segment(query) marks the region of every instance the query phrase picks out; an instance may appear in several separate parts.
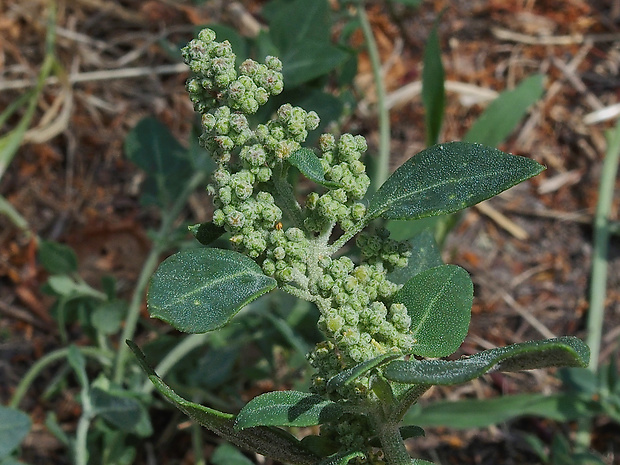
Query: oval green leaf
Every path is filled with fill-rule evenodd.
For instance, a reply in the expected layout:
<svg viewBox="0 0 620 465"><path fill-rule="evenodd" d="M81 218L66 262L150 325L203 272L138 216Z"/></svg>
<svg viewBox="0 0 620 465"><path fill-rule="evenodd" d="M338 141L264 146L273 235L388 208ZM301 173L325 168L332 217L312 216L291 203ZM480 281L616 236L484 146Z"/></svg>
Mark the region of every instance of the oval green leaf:
<svg viewBox="0 0 620 465"><path fill-rule="evenodd" d="M305 177L318 184L328 187L339 187L340 184L325 179L324 171L319 159L313 151L307 148L301 148L292 154L291 154L287 161L298 169Z"/></svg>
<svg viewBox="0 0 620 465"><path fill-rule="evenodd" d="M545 168L533 160L523 157L511 155L482 145L462 142L452 142L433 146L419 153L411 158L395 171L371 198L367 215L369 219L378 218L408 220L451 213L458 211L487 199L541 172Z"/></svg>
<svg viewBox="0 0 620 465"><path fill-rule="evenodd" d="M254 261L239 253L228 250L202 248L182 251L164 260L152 277L147 297L148 307L152 317L162 319L181 331L192 333L202 333L222 327L244 306L253 300L275 288L277 283L274 279L263 274L261 269Z"/></svg>
<svg viewBox="0 0 620 465"><path fill-rule="evenodd" d="M473 284L469 275L464 269L454 265L442 265L419 273L409 280L403 286L393 297L393 302L404 303L411 319L411 331L417 342L411 350L413 354L428 357L443 357L454 353L462 343L467 333L471 316L471 308L473 300Z"/></svg>
<svg viewBox="0 0 620 465"><path fill-rule="evenodd" d="M558 367L562 366L577 367L586 367L589 362L589 349L585 343L574 337L563 337L546 340L526 342L484 351L466 358L454 361L436 360L427 360L393 361L384 368L384 376L388 379L396 382L408 384L443 385L449 385L458 384L469 381L490 371L517 371L548 367Z"/></svg>
<svg viewBox="0 0 620 465"><path fill-rule="evenodd" d="M236 431L233 426L235 420L233 415L212 409L187 400L178 395L166 384L162 381L148 364L143 353L137 345L128 339L126 342L136 357L139 364L159 392L177 407L181 411L198 423L224 439L241 448L253 451L278 461L303 465L314 465L320 459L301 445L300 441L282 429L267 427L257 427L242 431Z"/></svg>
<svg viewBox="0 0 620 465"><path fill-rule="evenodd" d="M341 408L337 403L327 400L320 396L297 391L274 391L257 396L244 406L237 416L235 423L235 429L240 430L256 426L295 426L300 427L317 425L327 422L336 420L343 412Z"/></svg>

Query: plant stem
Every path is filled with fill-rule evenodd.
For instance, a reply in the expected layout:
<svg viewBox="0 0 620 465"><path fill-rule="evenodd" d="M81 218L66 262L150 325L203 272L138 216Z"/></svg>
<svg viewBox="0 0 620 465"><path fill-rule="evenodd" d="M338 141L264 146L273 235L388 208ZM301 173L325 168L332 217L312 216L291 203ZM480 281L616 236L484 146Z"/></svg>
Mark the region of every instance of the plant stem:
<svg viewBox="0 0 620 465"><path fill-rule="evenodd" d="M614 190L620 155L620 119L614 130L607 131L607 138L608 146L603 165L599 188L599 195L594 222L594 234L590 292L589 298L590 302L587 325L588 330L586 342L591 352L589 369L594 373L598 372L601 341L603 326L607 281L608 254L610 230L610 215ZM592 422L587 418L579 418L575 441L579 449L585 450L589 448L591 440L590 431Z"/></svg>
<svg viewBox="0 0 620 465"><path fill-rule="evenodd" d="M411 465L411 458L405 446L399 431L398 424L389 421L381 424L375 424L375 431L377 431L383 453L385 461L388 465Z"/></svg>
<svg viewBox="0 0 620 465"><path fill-rule="evenodd" d="M15 390L11 399L9 406L13 408L18 408L28 389L36 377L49 365L59 360L67 359L69 347L65 347L57 350L46 355L35 363L22 378ZM82 347L77 349L85 356L96 358L106 364L111 364L111 353L102 351L101 349L94 347Z"/></svg>
<svg viewBox="0 0 620 465"><path fill-rule="evenodd" d="M170 209L164 213L161 225L157 233L155 243L143 265L142 269L132 295L124 327L119 342L117 355L114 366L113 381L118 384L122 384L125 366L129 349L125 341L134 337L146 288L150 278L158 265L160 256L169 246L169 238L177 218L185 204L189 196L196 188L201 183L206 179L206 173L199 171L191 177L184 189Z"/></svg>
<svg viewBox="0 0 620 465"><path fill-rule="evenodd" d="M359 1L358 9L357 10L362 30L367 47L374 78L377 100L377 104L379 123L379 153L377 166L374 174L371 178L372 185L371 186L372 191L376 191L385 181L388 177L389 173L390 145L390 127L389 112L385 103L386 97L385 87L382 72L380 58L377 45L365 10L363 1Z"/></svg>
<svg viewBox="0 0 620 465"><path fill-rule="evenodd" d="M620 156L620 120L614 130L607 131L608 148L603 164L599 190L599 195L594 223L594 238L590 293L590 305L588 315L588 333L586 341L591 351L590 369L595 373L598 369L606 293L609 240L610 233L609 231L610 215L616 178Z"/></svg>

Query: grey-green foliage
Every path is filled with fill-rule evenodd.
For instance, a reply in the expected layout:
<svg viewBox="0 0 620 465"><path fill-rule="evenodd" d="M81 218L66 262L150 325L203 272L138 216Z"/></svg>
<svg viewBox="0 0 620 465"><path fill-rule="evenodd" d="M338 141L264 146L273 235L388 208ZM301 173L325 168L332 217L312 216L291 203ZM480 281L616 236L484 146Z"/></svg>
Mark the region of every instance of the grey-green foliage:
<svg viewBox="0 0 620 465"><path fill-rule="evenodd" d="M539 173L544 167L533 161L474 144L452 143L433 146L408 160L367 200L366 193L370 182L362 156L368 145L360 134L321 134L317 153L302 144L319 124L318 114L284 103L269 121L251 125L249 117L284 87L280 59L268 55L264 64L245 59L237 71L235 56L228 42L217 42L213 31L206 29L182 51L193 74L186 86L203 125L200 142L218 164L208 188L214 207L212 223L192 227L192 232L206 245L225 232L232 251L206 248L185 250L165 260L151 280L148 298L150 313L187 332L206 332L226 324L245 304L276 287L316 305L320 312L317 324L325 338L308 356L313 373L311 392L287 391L262 394L248 403L236 417L183 400L155 375L136 346L131 346L156 387L190 417L234 443L290 463L345 464L355 458L357 463L401 465L427 462L410 458L402 442L399 424L411 405L432 385L467 381L492 369L508 371L560 365L585 366L589 352L581 341L571 338L535 342L486 351L461 361L422 360L412 357L442 357L454 353L463 341L469 325L473 286L466 271L454 265L443 265L428 235L408 241L393 241L388 230L374 223L389 219L410 220L454 212L475 204ZM300 443L274 426L309 426L321 423L321 436L310 436ZM291 166L317 185L317 189L301 197L288 180ZM341 250L354 237L360 256L349 256ZM419 427L402 430L406 437L421 435Z"/></svg>

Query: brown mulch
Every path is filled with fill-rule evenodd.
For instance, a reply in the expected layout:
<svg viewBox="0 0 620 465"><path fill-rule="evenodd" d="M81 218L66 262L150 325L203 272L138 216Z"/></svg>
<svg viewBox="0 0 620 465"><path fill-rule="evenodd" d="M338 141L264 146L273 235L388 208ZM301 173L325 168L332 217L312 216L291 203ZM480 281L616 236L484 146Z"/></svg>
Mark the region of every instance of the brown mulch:
<svg viewBox="0 0 620 465"><path fill-rule="evenodd" d="M475 0L467 2L428 1L417 13L405 15L399 7L389 10L375 2L367 7L386 67L386 85L392 93L421 78L422 47L438 13L445 9L439 28L447 80L477 86L481 91L510 89L532 73L546 74L546 94L501 149L533 158L549 167L539 177L465 213L448 239L444 252L446 261L459 264L471 272L476 292L470 333L462 349L464 353L554 335L584 336L588 304L589 270L592 254L592 223L609 121L586 126L584 115L620 100L620 0ZM189 40L196 25L221 22L249 34L260 21L260 1L231 2L74 0L58 1L56 51L61 68L60 78L46 86L24 143L0 182L0 194L9 200L39 237L67 243L77 250L83 278L96 284L104 274L113 274L129 293L149 246L146 230L157 221L157 212L140 206L138 199L142 175L123 155L123 139L142 117L153 115L166 124L181 141L187 141L194 115L183 86L188 73L169 67L177 62L162 44L176 46ZM35 260L36 244L31 237L0 216L0 399L5 405L24 371L43 354L61 345L49 312L50 300L40 292L46 276ZM0 110L32 87L44 56L45 27L50 3L42 0L8 0L0 4ZM491 428L467 433L443 429L430 431L418 447L443 464L536 463L534 458L515 449L510 430ZM419 93L399 98L391 112L393 167L424 148L423 110ZM432 398L482 397L527 391L554 391L559 383L548 370L502 377L502 384L486 378L453 391L435 389ZM620 241L614 235L611 245L602 360L617 352L620 332ZM24 448L24 458L34 463L63 463L61 448L42 425L46 413L34 395L26 401L36 425ZM356 82L362 103L346 123L348 130L361 131L376 146L377 124L372 111L374 100L367 57L362 56ZM486 105L466 101L467 95L449 90L442 140L459 140ZM614 426L604 422L597 426L609 464L620 446ZM186 215L197 222L208 219L198 196L189 205ZM76 405L65 398L55 407L66 418L72 418ZM553 425L525 420L515 424L523 429L551 430ZM192 463L191 453L180 453L168 463ZM618 220L620 194L616 193L612 219ZM140 77L123 77L129 68L141 68ZM12 118L2 134L18 122ZM100 78L90 72L108 72Z"/></svg>

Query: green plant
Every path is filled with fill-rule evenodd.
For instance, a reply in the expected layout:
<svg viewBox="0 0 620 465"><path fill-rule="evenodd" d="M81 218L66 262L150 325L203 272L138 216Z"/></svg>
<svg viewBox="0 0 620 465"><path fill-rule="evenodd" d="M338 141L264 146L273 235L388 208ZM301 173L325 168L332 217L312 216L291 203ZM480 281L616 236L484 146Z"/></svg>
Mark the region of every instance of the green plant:
<svg viewBox="0 0 620 465"><path fill-rule="evenodd" d="M307 464L386 463L392 465L429 462L410 458L402 440L424 433L418 426L400 424L408 410L432 385L450 385L465 382L492 370L513 371L551 366L587 366L590 351L579 339L569 337L524 343L485 351L459 360L436 360L454 354L466 336L474 287L466 271L454 265L444 265L411 242L393 241L382 224L384 220L412 220L451 213L469 207L539 173L544 168L534 161L475 144L454 142L430 147L404 163L372 195L366 195L370 182L361 158L367 147L363 137L349 134L320 136L320 156L302 144L319 123L318 114L284 103L268 123L251 125L248 118L283 89L281 61L269 55L263 64L247 59L236 72L235 56L228 42L217 42L213 31L205 29L182 50L193 75L186 85L195 108L201 115L202 129L200 140L218 166L208 189L214 200L213 221L190 228L204 246L225 234L234 250L204 247L184 250L164 260L151 279L148 295L149 312L184 332L203 333L224 327L244 306L276 288L314 304L320 311L318 326L325 338L307 356L314 371L311 392L279 391L258 395L236 415L220 412L183 399L158 377L135 344L128 342L157 389L183 412L232 443L284 462ZM289 180L290 170L296 170L321 188L300 200ZM321 434L306 436L301 442L280 428L321 425ZM410 264L414 254L422 259Z"/></svg>

